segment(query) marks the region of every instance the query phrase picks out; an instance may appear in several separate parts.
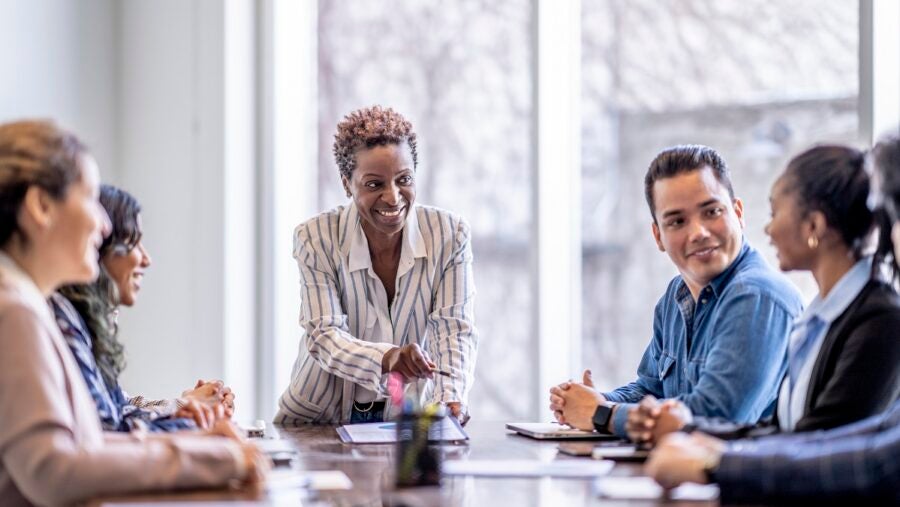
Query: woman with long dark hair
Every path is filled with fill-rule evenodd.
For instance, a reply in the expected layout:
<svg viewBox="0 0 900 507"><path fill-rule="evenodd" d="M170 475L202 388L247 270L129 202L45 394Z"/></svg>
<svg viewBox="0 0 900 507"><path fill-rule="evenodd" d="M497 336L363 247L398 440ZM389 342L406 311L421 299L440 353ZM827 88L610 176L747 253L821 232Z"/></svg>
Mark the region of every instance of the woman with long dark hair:
<svg viewBox="0 0 900 507"><path fill-rule="evenodd" d="M95 162L78 138L46 121L23 121L0 125L0 352L0 497L4 506L36 505L67 505L103 495L178 488L224 486L233 480L258 480L267 466L254 445L216 436L163 434L150 437L103 432L90 394L45 299L65 283L91 283L99 273L97 249L110 225L99 200L99 172ZM219 421L210 433L237 435L229 421Z"/></svg>
<svg viewBox="0 0 900 507"><path fill-rule="evenodd" d="M116 317L120 306L132 306L136 303L144 274L151 264L150 257L142 242L141 207L137 200L128 192L109 185L102 185L99 199L111 222L111 231L99 247L100 271L94 283L66 285L50 298L57 322L81 370L96 404L104 429L112 431L129 431L139 426L155 431L169 431L208 427L217 417L232 416L234 395L220 381L206 382L199 381L195 388L184 392L180 398L159 400L145 400L142 396L128 397L119 384L119 377L125 366L124 348L118 338Z"/></svg>

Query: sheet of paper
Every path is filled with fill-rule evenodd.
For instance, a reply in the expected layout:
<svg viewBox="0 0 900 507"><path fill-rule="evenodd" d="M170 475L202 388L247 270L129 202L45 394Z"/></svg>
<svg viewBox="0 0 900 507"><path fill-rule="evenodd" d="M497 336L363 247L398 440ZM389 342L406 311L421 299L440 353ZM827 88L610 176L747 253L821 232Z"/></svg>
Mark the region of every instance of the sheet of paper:
<svg viewBox="0 0 900 507"><path fill-rule="evenodd" d="M628 446L602 447L596 447L592 452L592 457L595 459L600 459L620 457L626 457L634 455L636 448L634 445L626 445Z"/></svg>
<svg viewBox="0 0 900 507"><path fill-rule="evenodd" d="M251 442L263 452L268 454L283 453L296 453L296 448L290 440L284 439L252 439Z"/></svg>
<svg viewBox="0 0 900 507"><path fill-rule="evenodd" d="M651 477L605 477L597 480L597 491L603 497L615 499L662 499L665 491ZM687 483L670 491L668 497L673 500L688 501L707 501L716 499L719 495L718 485L703 485L692 483Z"/></svg>
<svg viewBox="0 0 900 507"><path fill-rule="evenodd" d="M443 473L447 475L464 475L494 477L539 477L543 476L589 478L605 475L613 468L614 464L610 461L562 460L551 461L519 460L448 460L443 463Z"/></svg>
<svg viewBox="0 0 900 507"><path fill-rule="evenodd" d="M314 490L348 490L352 488L352 483L348 476L343 472L338 470L324 471L275 470L272 470L269 475L266 484L266 488L271 491L274 490L296 488L302 488Z"/></svg>
<svg viewBox="0 0 900 507"><path fill-rule="evenodd" d="M397 431L395 422L380 422L378 423L371 423L344 425L337 428L338 433L342 441L346 443L386 443L397 442ZM439 423L432 426L429 433L429 441L461 441L468 440L468 436L460 426L457 420L452 417L443 417Z"/></svg>

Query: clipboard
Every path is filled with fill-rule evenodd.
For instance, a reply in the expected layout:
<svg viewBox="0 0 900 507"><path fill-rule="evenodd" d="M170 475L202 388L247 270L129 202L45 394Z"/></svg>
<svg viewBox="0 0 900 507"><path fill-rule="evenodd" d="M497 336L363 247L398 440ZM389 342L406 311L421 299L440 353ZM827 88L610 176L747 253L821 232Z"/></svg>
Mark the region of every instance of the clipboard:
<svg viewBox="0 0 900 507"><path fill-rule="evenodd" d="M397 423L392 421L379 422L337 426L336 430L343 443L362 444L373 444L394 443L398 442L397 433ZM456 417L448 416L440 419L438 424L433 425L429 432L429 442L438 443L460 443L468 441L469 437L460 424Z"/></svg>

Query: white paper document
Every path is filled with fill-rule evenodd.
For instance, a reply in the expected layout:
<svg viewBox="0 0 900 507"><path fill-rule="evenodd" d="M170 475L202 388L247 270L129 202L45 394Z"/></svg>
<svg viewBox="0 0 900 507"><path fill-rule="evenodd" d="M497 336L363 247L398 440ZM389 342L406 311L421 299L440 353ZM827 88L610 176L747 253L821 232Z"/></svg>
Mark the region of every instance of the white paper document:
<svg viewBox="0 0 900 507"><path fill-rule="evenodd" d="M372 423L345 425L338 427L337 431L342 441L346 443L388 443L397 442L397 428L395 422L378 422ZM429 441L435 442L442 441L463 441L468 440L468 436L459 424L458 420L454 417L444 417L431 427L429 434Z"/></svg>
<svg viewBox="0 0 900 507"><path fill-rule="evenodd" d="M296 447L290 440L284 439L253 439L249 441L254 444L259 450L267 454L290 453L296 453Z"/></svg>
<svg viewBox="0 0 900 507"><path fill-rule="evenodd" d="M614 465L612 461L562 460L551 461L519 460L448 460L443 463L443 474L448 475L465 475L491 477L538 477L547 476L552 477L589 478L607 475Z"/></svg>
<svg viewBox="0 0 900 507"><path fill-rule="evenodd" d="M348 476L343 472L338 470L322 471L288 470L272 470L269 475L266 482L266 488L270 491L284 489L302 488L313 490L348 490L352 488L352 483Z"/></svg>
<svg viewBox="0 0 900 507"><path fill-rule="evenodd" d="M606 477L597 480L597 492L604 497L614 499L628 499L632 500L641 499L660 499L664 497L665 490L650 477ZM680 501L708 501L715 500L719 495L719 488L715 485L704 485L693 483L686 483L669 491L667 498Z"/></svg>

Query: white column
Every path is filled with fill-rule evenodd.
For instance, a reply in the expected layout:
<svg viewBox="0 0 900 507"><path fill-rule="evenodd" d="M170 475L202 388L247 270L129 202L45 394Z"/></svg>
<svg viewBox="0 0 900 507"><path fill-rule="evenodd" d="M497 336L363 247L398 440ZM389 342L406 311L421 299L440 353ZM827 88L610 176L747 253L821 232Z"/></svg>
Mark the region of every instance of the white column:
<svg viewBox="0 0 900 507"><path fill-rule="evenodd" d="M224 10L224 40L222 46L224 59L224 102L218 106L224 110L223 130L220 134L224 143L219 149L224 152L223 266L224 296L222 316L224 323L225 377L240 398L236 400L236 409L243 418L253 420L259 416L261 400L256 397L258 356L257 349L258 314L257 310L258 290L256 267L257 251L259 246L257 198L257 135L259 123L257 113L257 44L256 29L257 14L256 3L251 0L230 0L225 2L213 1L211 8Z"/></svg>
<svg viewBox="0 0 900 507"><path fill-rule="evenodd" d="M896 0L860 0L859 29L860 33L859 84L859 128L861 141L867 144L877 141L878 137L890 131L897 132L900 127L900 3Z"/></svg>
<svg viewBox="0 0 900 507"><path fill-rule="evenodd" d="M275 414L277 398L288 384L292 365L298 353L300 330L298 321L300 298L298 268L291 255L293 230L300 222L316 213L317 167L317 46L316 41L317 9L314 1L266 0L262 2L261 59L261 199L261 226L259 278L261 285L259 304L260 321L259 346L260 363L259 390L261 417L268 420Z"/></svg>
<svg viewBox="0 0 900 507"><path fill-rule="evenodd" d="M23 2L14 0L0 0L0 60L4 65L3 77L0 81L0 122L32 118L53 119L65 128L72 130L87 144L99 164L103 182L118 182L116 107L116 77L115 58L117 43L116 17L117 3L113 0L85 0L77 3L66 0L47 0Z"/></svg>
<svg viewBox="0 0 900 507"><path fill-rule="evenodd" d="M549 387L578 373L581 367L581 223L580 159L581 139L580 109L581 87L581 1L558 2L547 0L536 0L535 22L536 26L536 166L535 185L537 260L536 308L538 388L536 394L538 411L534 416L546 420Z"/></svg>

